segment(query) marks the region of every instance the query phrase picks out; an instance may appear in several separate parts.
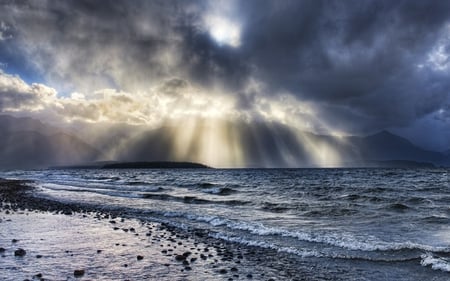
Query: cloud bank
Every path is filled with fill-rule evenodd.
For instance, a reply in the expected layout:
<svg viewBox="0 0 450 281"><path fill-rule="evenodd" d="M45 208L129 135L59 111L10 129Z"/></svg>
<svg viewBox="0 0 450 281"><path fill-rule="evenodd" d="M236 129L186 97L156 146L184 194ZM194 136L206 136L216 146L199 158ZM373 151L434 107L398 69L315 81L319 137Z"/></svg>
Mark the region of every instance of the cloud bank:
<svg viewBox="0 0 450 281"><path fill-rule="evenodd" d="M450 145L450 2L440 1L261 1L2 1L0 12L0 61L3 71L0 75L0 109L4 112L30 114L55 120L59 115L64 120L104 121L154 125L168 118L195 116L245 120L271 120L318 133L365 134L384 129L397 131L430 148L447 149Z"/></svg>

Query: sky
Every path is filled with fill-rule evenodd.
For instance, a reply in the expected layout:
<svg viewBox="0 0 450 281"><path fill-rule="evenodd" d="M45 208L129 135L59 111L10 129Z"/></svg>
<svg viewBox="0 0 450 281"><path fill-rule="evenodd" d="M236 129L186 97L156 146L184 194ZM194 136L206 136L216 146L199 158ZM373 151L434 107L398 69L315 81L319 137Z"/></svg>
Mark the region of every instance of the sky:
<svg viewBox="0 0 450 281"><path fill-rule="evenodd" d="M258 122L273 122L286 125L301 131L334 135L365 135L386 129L406 137L425 148L441 151L450 149L450 1L367 1L361 0L331 1L267 1L263 0L221 1L126 1L122 0L110 1L18 1L0 0L0 113L18 116L29 116L54 124L84 123L89 124L126 124L153 127L189 120L217 120L250 124Z"/></svg>

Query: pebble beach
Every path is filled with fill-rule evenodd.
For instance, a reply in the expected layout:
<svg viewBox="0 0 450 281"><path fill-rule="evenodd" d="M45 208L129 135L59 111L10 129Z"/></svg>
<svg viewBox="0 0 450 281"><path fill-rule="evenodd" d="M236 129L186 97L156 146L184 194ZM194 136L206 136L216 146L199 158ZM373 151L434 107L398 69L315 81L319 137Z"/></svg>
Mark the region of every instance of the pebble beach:
<svg viewBox="0 0 450 281"><path fill-rule="evenodd" d="M69 204L33 197L33 188L28 181L0 180L1 207L0 212L0 270L3 280L311 280L307 272L293 266L298 262L277 252L250 246L245 247L215 239L200 231L178 229L156 222L128 218L125 212L110 212L100 207ZM336 280L333 276L314 276L318 280Z"/></svg>

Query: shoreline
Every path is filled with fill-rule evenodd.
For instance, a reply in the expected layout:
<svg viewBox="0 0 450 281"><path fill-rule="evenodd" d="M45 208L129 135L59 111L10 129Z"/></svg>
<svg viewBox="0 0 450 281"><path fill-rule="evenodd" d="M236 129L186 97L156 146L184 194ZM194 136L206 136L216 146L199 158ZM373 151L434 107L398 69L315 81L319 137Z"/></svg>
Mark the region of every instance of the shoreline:
<svg viewBox="0 0 450 281"><path fill-rule="evenodd" d="M0 179L0 226L2 230L0 237L0 260L17 266L15 272L26 280L107 280L113 276L117 276L119 280L138 280L144 276L146 280L263 280L271 281L278 280L336 280L337 276L323 276L319 278L309 264L309 271L302 267L297 267L298 261L286 254L279 253L273 250L250 246L240 245L210 237L204 231L179 229L163 223L129 217L125 210L110 210L85 204L66 203L35 197L29 181ZM54 235L64 231L69 235L78 235L87 231L85 224L92 228L98 228L102 238L92 234L84 239L94 239L111 240L109 248L122 247L131 251L126 254L128 262L122 261L121 265L114 268L117 272L107 272L104 265L114 264L118 258L123 258L119 252L111 251L109 255L99 255L108 250L94 244L89 245L91 249L83 250L91 253L87 255L79 250L77 243L69 241L69 245L48 244L63 256L61 264L75 259L79 265L63 272L45 272L37 266L35 274L26 274L27 270L19 268L34 261L45 262L45 256L58 256L58 253L35 254L35 258L27 254L22 258L14 256L14 252L21 247L21 235L30 232L50 232ZM28 241L31 246L22 248L27 252L35 252L35 248L43 248L40 241ZM5 229L11 229L15 227L22 227L21 233L3 233ZM94 257L100 260L96 269L89 265L89 260ZM55 220L59 222L46 229L44 224ZM132 263L135 267L128 275L126 270L131 268ZM67 251L71 253L70 260L66 261ZM60 225L68 225L67 229L58 229ZM16 280L15 276L10 276L11 280ZM119 243L113 239L124 241ZM67 250L68 246L75 250ZM15 273L9 269L10 275ZM137 242L132 239L140 238ZM33 237L33 233L28 233Z"/></svg>
<svg viewBox="0 0 450 281"><path fill-rule="evenodd" d="M163 280L171 281L192 280L255 280L262 281L289 280L293 281L304 280L423 280L432 275L435 280L448 280L448 272L436 270L421 265L421 257L403 260L386 262L366 259L301 255L260 245L257 241L241 242L228 241L203 229L181 228L159 221L157 217L138 216L135 209L124 207L119 208L76 202L64 202L36 196L34 182L23 180L10 180L0 179L0 270L3 280ZM26 250L25 256L14 256L17 249Z"/></svg>

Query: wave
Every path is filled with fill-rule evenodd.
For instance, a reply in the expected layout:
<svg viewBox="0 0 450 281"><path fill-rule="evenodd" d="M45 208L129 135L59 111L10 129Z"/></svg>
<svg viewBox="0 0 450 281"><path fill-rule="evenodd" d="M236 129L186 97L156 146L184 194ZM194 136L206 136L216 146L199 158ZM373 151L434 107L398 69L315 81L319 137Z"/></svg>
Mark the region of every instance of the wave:
<svg viewBox="0 0 450 281"><path fill-rule="evenodd" d="M141 198L140 192L125 190L117 190L105 188L93 187L86 188L73 186L54 184L46 184L36 186L44 190L46 189L59 192L78 193L96 194L109 196L113 197L130 198Z"/></svg>
<svg viewBox="0 0 450 281"><path fill-rule="evenodd" d="M147 199L167 201L187 203L188 204L213 204L228 205L233 206L246 205L250 203L246 201L236 200L211 200L195 197L197 196L175 196L167 194L155 193L143 193L140 197Z"/></svg>
<svg viewBox="0 0 450 281"><path fill-rule="evenodd" d="M278 203L264 202L262 207L261 208L262 210L277 213L283 213L291 209L291 208L292 207L287 204L282 203Z"/></svg>
<svg viewBox="0 0 450 281"><path fill-rule="evenodd" d="M427 217L426 217L419 219L423 222L437 224L450 224L450 218L446 217L436 216L429 216Z"/></svg>
<svg viewBox="0 0 450 281"><path fill-rule="evenodd" d="M204 183L199 183L194 185L195 187L202 188L211 188L217 186L217 184L206 182L202 182Z"/></svg>
<svg viewBox="0 0 450 281"><path fill-rule="evenodd" d="M410 207L404 204L400 203L394 203L389 205L385 208L396 211L404 211L408 209L410 209Z"/></svg>
<svg viewBox="0 0 450 281"><path fill-rule="evenodd" d="M176 184L177 187L186 188L202 189L206 189L216 187L221 185L219 184L217 184L208 182L190 183L182 182L180 182Z"/></svg>
<svg viewBox="0 0 450 281"><path fill-rule="evenodd" d="M209 236L213 238L235 243L247 246L258 247L275 250L279 252L283 252L297 255L303 257L325 257L325 255L315 250L300 249L296 249L292 247L277 247L274 243L270 243L262 241L256 241L240 237L233 236L229 236L224 234L218 233L211 233Z"/></svg>
<svg viewBox="0 0 450 281"><path fill-rule="evenodd" d="M148 185L148 183L143 181L129 181L125 183L125 184L133 186L138 185Z"/></svg>
<svg viewBox="0 0 450 281"><path fill-rule="evenodd" d="M275 236L293 238L305 242L325 244L343 249L355 251L376 252L388 252L415 251L441 253L450 253L450 247L426 245L412 242L393 242L383 241L373 236L368 235L363 237L357 237L350 233L337 233L333 232L325 233L311 233L299 231L294 231L278 228L265 226L260 223L251 223L240 221L234 221L216 216L204 215L200 216L193 214L173 212L165 212L163 215L167 217L180 217L199 222L207 223L215 227L222 226L234 230L244 231L257 236Z"/></svg>
<svg viewBox="0 0 450 281"><path fill-rule="evenodd" d="M378 203L388 201L389 199L384 197L376 196L365 195L357 194L349 194L341 197L338 199L342 199L353 202L365 202Z"/></svg>
<svg viewBox="0 0 450 281"><path fill-rule="evenodd" d="M231 188L225 187L212 187L214 188L210 188L202 190L202 192L211 194L218 195L226 196L237 192L237 191Z"/></svg>
<svg viewBox="0 0 450 281"><path fill-rule="evenodd" d="M189 184L183 183L177 184L178 187L185 188L190 188L198 190L203 193L226 196L227 195L233 194L239 192L234 188L238 188L239 186L234 184L228 185L230 184L223 185L225 184L219 184L207 182L202 182L198 183L187 183Z"/></svg>
<svg viewBox="0 0 450 281"><path fill-rule="evenodd" d="M411 257L405 256L385 256L387 255L370 256L353 252L341 253L334 252L323 250L290 247L284 246L279 246L273 243L262 241L257 241L246 238L236 236L232 236L220 233L210 233L209 236L213 238L222 240L247 246L264 248L274 250L281 253L293 254L305 258L330 258L335 259L358 260L363 260L375 262L399 262L421 260L421 256L416 255Z"/></svg>
<svg viewBox="0 0 450 281"><path fill-rule="evenodd" d="M319 208L315 208L314 210L307 211L303 213L304 216L309 217L316 217L329 216L333 217L348 216L354 215L358 213L359 212L358 208L353 208L335 207L331 207L325 208L327 207L323 207Z"/></svg>
<svg viewBox="0 0 450 281"><path fill-rule="evenodd" d="M431 253L426 253L422 255L421 256L421 265L427 267L427 266L431 266L431 268L435 270L439 270L447 272L450 272L450 260L442 257L436 256Z"/></svg>

